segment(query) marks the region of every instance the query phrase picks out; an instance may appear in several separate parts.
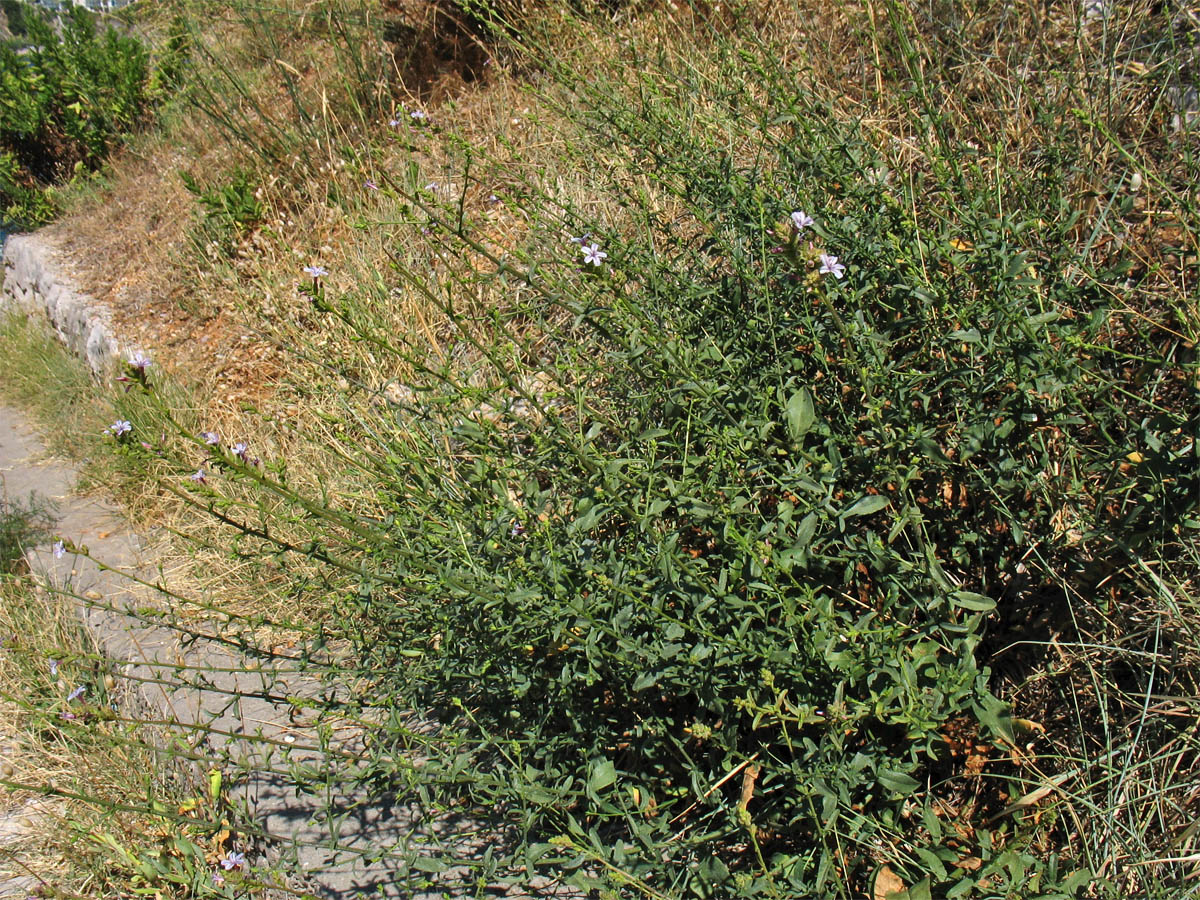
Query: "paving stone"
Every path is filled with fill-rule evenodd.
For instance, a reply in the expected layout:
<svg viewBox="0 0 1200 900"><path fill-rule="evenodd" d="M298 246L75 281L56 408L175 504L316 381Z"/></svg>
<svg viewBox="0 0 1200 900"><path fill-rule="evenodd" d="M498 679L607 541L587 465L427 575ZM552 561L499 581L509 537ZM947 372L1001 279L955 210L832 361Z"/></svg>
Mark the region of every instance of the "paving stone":
<svg viewBox="0 0 1200 900"><path fill-rule="evenodd" d="M48 546L31 551L31 567L47 583L81 599L81 612L105 655L122 663L128 676L192 682L174 685L141 683L132 702L186 731L192 726L228 732L230 736L210 735L205 740L208 752L228 758L228 768L251 773L233 792L233 799L243 802L256 824L273 837L298 865L297 885L324 897L347 898L363 892L375 897L399 897L397 860L366 860L401 844L412 829L412 818L354 793L335 793L320 798L301 793L285 773L259 771L267 766L338 765L337 758L257 740L260 736L279 740L295 732L289 695L319 696L326 688L305 675L284 677L212 641L192 640L191 636L121 611L145 606L149 599L121 571L147 581L160 577L147 546L112 505L71 492L76 474L65 464L47 460L44 448L18 412L0 405L0 477L10 500L34 495L53 501L58 511L57 533L77 546L87 545L88 556L67 553L57 560ZM0 897L29 891L27 882L0 882ZM330 810L354 811L335 824L330 821ZM178 665L189 666L192 675L180 679ZM6 820L0 812L0 834Z"/></svg>

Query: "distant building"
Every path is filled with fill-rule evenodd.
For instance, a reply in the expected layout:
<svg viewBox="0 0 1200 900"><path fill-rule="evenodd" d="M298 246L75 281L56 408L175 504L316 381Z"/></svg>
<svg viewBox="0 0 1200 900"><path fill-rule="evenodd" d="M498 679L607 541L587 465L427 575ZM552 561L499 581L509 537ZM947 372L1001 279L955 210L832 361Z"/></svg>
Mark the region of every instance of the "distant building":
<svg viewBox="0 0 1200 900"><path fill-rule="evenodd" d="M57 11L75 6L83 7L92 11L101 12L114 10L130 4L134 0L29 0L30 3L50 10Z"/></svg>
<svg viewBox="0 0 1200 900"><path fill-rule="evenodd" d="M94 11L108 11L122 7L132 2L132 0L73 0L75 6L81 6Z"/></svg>

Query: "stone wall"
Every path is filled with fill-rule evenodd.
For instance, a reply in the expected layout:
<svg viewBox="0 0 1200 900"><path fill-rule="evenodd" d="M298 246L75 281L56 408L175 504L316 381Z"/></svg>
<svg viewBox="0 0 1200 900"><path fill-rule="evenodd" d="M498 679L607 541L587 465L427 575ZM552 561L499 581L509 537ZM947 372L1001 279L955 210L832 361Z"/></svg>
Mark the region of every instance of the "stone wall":
<svg viewBox="0 0 1200 900"><path fill-rule="evenodd" d="M0 287L0 312L18 308L33 316L44 316L66 346L86 361L94 374L99 375L109 367L119 352L119 346L114 334L109 310L93 298L78 291L63 271L53 248L35 234L9 236L4 245L3 260L3 281Z"/></svg>

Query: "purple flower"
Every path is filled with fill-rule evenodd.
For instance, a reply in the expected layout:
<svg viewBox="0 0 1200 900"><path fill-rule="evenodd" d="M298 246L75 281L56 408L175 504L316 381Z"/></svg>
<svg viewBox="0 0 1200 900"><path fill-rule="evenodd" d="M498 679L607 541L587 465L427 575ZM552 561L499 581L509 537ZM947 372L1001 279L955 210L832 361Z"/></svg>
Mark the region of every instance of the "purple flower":
<svg viewBox="0 0 1200 900"><path fill-rule="evenodd" d="M203 468L200 468L194 473L188 476L190 480L199 484L203 484L206 483L207 477Z"/></svg>
<svg viewBox="0 0 1200 900"><path fill-rule="evenodd" d="M303 271L315 280L328 275L328 271L322 266L315 265L304 267Z"/></svg>
<svg viewBox="0 0 1200 900"><path fill-rule="evenodd" d="M367 179L364 183L365 187L372 190L377 191L379 190L379 186L375 181L371 179Z"/></svg>
<svg viewBox="0 0 1200 900"><path fill-rule="evenodd" d="M207 445L212 446L218 445L220 442L220 438L218 433L211 431L204 431L199 435Z"/></svg>
<svg viewBox="0 0 1200 900"><path fill-rule="evenodd" d="M591 232L584 232L581 236L568 238L570 241L581 246L581 247L590 241L592 236Z"/></svg>
<svg viewBox="0 0 1200 900"><path fill-rule="evenodd" d="M61 559L65 553L65 547L64 542L60 539L54 543L52 550L53 554L56 559Z"/></svg>
<svg viewBox="0 0 1200 900"><path fill-rule="evenodd" d="M132 431L132 424L127 420L123 420L117 419L107 430L117 437L121 436Z"/></svg>
<svg viewBox="0 0 1200 900"><path fill-rule="evenodd" d="M131 367L144 373L152 364L151 360L140 350L133 353L128 362Z"/></svg>
<svg viewBox="0 0 1200 900"><path fill-rule="evenodd" d="M80 698L86 691L86 686L77 686L67 695L67 702L72 702Z"/></svg>
<svg viewBox="0 0 1200 900"><path fill-rule="evenodd" d="M832 274L838 279L843 278L846 267L838 261L838 257L822 253L820 256L821 266L818 271L822 274Z"/></svg>
<svg viewBox="0 0 1200 900"><path fill-rule="evenodd" d="M608 254L600 249L597 244L591 243L580 248L583 255L584 264L589 264L599 267Z"/></svg>
<svg viewBox="0 0 1200 900"><path fill-rule="evenodd" d="M236 442L231 451L244 462L247 462L248 448L248 444L244 442Z"/></svg>
<svg viewBox="0 0 1200 900"><path fill-rule="evenodd" d="M513 524L511 531L511 537L515 538L523 534L525 530L524 526L518 522Z"/></svg>
<svg viewBox="0 0 1200 900"><path fill-rule="evenodd" d="M211 880L214 887L219 888L224 886L226 880L223 874L218 871L214 871L212 874Z"/></svg>
<svg viewBox="0 0 1200 900"><path fill-rule="evenodd" d="M227 855L220 860L220 864L226 871L230 871L234 869L240 869L244 867L246 860L245 854L231 850Z"/></svg>
<svg viewBox="0 0 1200 900"><path fill-rule="evenodd" d="M52 658L49 661L49 667L51 676L57 676L59 668L59 660Z"/></svg>
<svg viewBox="0 0 1200 900"><path fill-rule="evenodd" d="M415 121L423 123L427 121L427 115L423 110L417 109L410 112L410 118Z"/></svg>
<svg viewBox="0 0 1200 900"><path fill-rule="evenodd" d="M791 213L790 218L793 226L798 233L809 227L814 226L814 220L803 211L795 211Z"/></svg>
<svg viewBox="0 0 1200 900"><path fill-rule="evenodd" d="M398 127L401 123L398 118L392 118L388 123L390 127Z"/></svg>
<svg viewBox="0 0 1200 900"><path fill-rule="evenodd" d="M437 193L439 189L439 186L437 182L430 182L424 186L424 190L433 193Z"/></svg>
<svg viewBox="0 0 1200 900"><path fill-rule="evenodd" d="M492 204L497 204L500 202L500 198L495 194L491 194L488 198L488 202Z"/></svg>

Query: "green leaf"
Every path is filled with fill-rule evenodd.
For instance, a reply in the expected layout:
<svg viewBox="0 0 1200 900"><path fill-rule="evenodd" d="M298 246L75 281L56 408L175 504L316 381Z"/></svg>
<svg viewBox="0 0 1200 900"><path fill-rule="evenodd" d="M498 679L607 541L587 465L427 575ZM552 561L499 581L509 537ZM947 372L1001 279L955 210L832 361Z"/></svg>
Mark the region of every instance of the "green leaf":
<svg viewBox="0 0 1200 900"><path fill-rule="evenodd" d="M793 394L787 403L786 412L788 428L793 440L797 440L811 429L815 421L815 410L812 396L806 388L801 388Z"/></svg>
<svg viewBox="0 0 1200 900"><path fill-rule="evenodd" d="M881 785L890 791L904 795L908 795L914 792L920 785L918 781L906 774L884 769L878 772L878 780Z"/></svg>
<svg viewBox="0 0 1200 900"><path fill-rule="evenodd" d="M975 328L956 330L947 336L952 340L964 343L978 343L982 340L981 332Z"/></svg>
<svg viewBox="0 0 1200 900"><path fill-rule="evenodd" d="M947 871L944 864L935 853L924 847L915 847L915 852L922 862L925 868L941 881L947 879Z"/></svg>
<svg viewBox="0 0 1200 900"><path fill-rule="evenodd" d="M448 864L440 858L418 857L411 864L413 868L419 871L434 874L440 873L447 870Z"/></svg>
<svg viewBox="0 0 1200 900"><path fill-rule="evenodd" d="M988 596L970 591L958 590L951 595L951 602L958 607L974 611L985 612L990 611L996 607L996 602Z"/></svg>
<svg viewBox="0 0 1200 900"><path fill-rule="evenodd" d="M614 764L609 760L605 759L593 762L588 782L588 787L593 793L597 793L612 785L617 780L617 774Z"/></svg>
<svg viewBox="0 0 1200 900"><path fill-rule="evenodd" d="M802 560L807 549L814 535L818 520L817 513L809 513L800 523L797 529L796 539L790 547L778 553L776 557L776 564L785 572L789 572L794 564Z"/></svg>
<svg viewBox="0 0 1200 900"><path fill-rule="evenodd" d="M1034 327L1038 327L1055 321L1062 316L1060 310L1052 310L1028 318L1025 323Z"/></svg>
<svg viewBox="0 0 1200 900"><path fill-rule="evenodd" d="M1059 886L1061 890L1069 894L1073 894L1080 888L1092 882L1093 878L1092 874L1089 869L1083 868L1071 873L1067 878L1063 880Z"/></svg>
<svg viewBox="0 0 1200 900"><path fill-rule="evenodd" d="M658 676L656 672L651 671L641 672L635 680L632 688L634 692L639 692L653 686L657 682Z"/></svg>
<svg viewBox="0 0 1200 900"><path fill-rule="evenodd" d="M1014 739L1011 718L1007 705L999 699L981 691L980 701L972 704L973 710L979 723L993 735L998 735L1011 743Z"/></svg>
<svg viewBox="0 0 1200 900"><path fill-rule="evenodd" d="M801 521L797 528L795 541L788 552L797 553L807 549L814 536L818 522L818 515L815 512L807 514Z"/></svg>
<svg viewBox="0 0 1200 900"><path fill-rule="evenodd" d="M872 514L890 505L890 499L883 495L869 495L861 498L841 513L840 517L847 518Z"/></svg>

